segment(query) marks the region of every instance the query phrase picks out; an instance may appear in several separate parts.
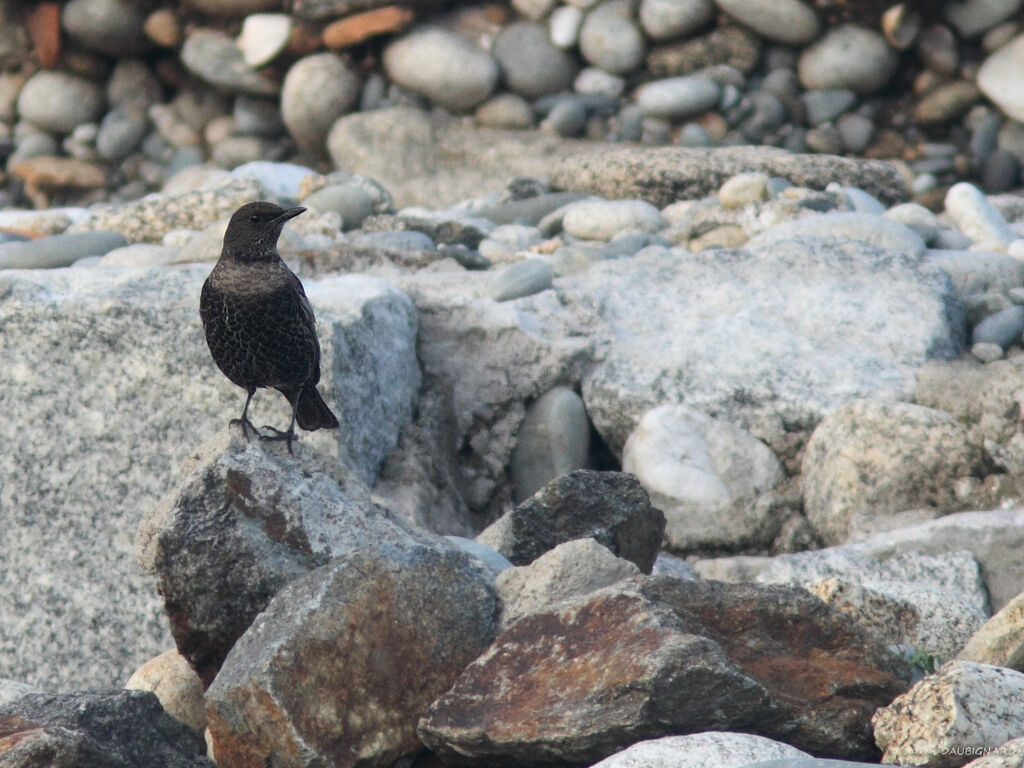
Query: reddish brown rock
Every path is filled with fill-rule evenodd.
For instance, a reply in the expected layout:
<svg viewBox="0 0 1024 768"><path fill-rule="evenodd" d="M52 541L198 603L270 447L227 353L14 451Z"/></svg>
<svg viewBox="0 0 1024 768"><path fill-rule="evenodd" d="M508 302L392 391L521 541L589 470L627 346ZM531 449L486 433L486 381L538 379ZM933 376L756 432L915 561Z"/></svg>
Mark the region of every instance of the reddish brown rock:
<svg viewBox="0 0 1024 768"><path fill-rule="evenodd" d="M767 736L819 754L853 758L877 756L870 728L870 715L905 689L906 666L862 629L801 589L701 581L688 582L668 577L640 577L522 619L501 635L484 655L466 669L449 692L437 700L420 723L419 736L448 765L516 766L549 764L588 765L636 741L668 735L714 730L738 730Z"/></svg>
<svg viewBox="0 0 1024 768"><path fill-rule="evenodd" d="M330 48L341 49L355 45L376 36L396 33L406 29L415 17L411 9L400 6L387 6L378 9L356 14L339 20L330 24L324 29L322 37L324 45Z"/></svg>
<svg viewBox="0 0 1024 768"><path fill-rule="evenodd" d="M279 768L326 766L391 766L397 760L423 749L416 735L416 722L435 698L449 688L463 668L489 645L495 630L496 599L490 582L464 553L420 547L403 551L384 546L344 556L287 586L233 648L207 694L207 712L215 757L220 768L273 765Z"/></svg>
<svg viewBox="0 0 1024 768"><path fill-rule="evenodd" d="M53 69L59 61L61 48L60 29L60 4L52 2L40 2L27 14L25 22L27 31L32 42L34 53L41 67L45 69Z"/></svg>

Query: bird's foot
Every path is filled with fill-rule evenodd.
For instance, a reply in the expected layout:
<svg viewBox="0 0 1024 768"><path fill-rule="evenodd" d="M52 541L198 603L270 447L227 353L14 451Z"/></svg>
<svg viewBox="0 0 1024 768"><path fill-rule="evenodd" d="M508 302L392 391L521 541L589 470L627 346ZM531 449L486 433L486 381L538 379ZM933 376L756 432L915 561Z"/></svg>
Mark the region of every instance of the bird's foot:
<svg viewBox="0 0 1024 768"><path fill-rule="evenodd" d="M247 441L249 437L248 429L251 429L254 434L258 437L263 438L263 437L252 422L247 418L243 419L233 419L229 421L229 427L237 425L241 425L244 437Z"/></svg>
<svg viewBox="0 0 1024 768"><path fill-rule="evenodd" d="M262 428L272 434L262 434L258 433L261 440L268 441L275 441L286 440L288 450L290 455L294 455L292 445L295 435L294 429L283 431L269 425L263 425Z"/></svg>

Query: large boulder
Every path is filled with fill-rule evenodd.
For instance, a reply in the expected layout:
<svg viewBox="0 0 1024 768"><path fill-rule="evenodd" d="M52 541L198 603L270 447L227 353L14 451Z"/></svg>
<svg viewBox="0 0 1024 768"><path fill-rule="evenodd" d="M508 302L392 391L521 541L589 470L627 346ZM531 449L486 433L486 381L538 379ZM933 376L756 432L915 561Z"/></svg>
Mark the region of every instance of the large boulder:
<svg viewBox="0 0 1024 768"><path fill-rule="evenodd" d="M6 271L0 289L0 406L6 414L0 433L15 448L0 455L0 505L7 521L0 551L5 567L0 578L0 645L9 650L0 656L0 674L40 685L102 687L123 682L135 667L171 645L158 598L134 561L134 535L139 516L182 480L181 463L201 441L240 414L245 394L219 373L206 348L198 312L198 295L209 266L136 269ZM403 421L409 418L418 382L414 348L416 315L407 298L384 282L348 275L306 285L318 319L324 374L320 388L345 424L341 430L299 436L299 442L352 457L368 475L396 442ZM257 423L286 424L288 405L276 392L259 392L249 413Z"/></svg>
<svg viewBox="0 0 1024 768"><path fill-rule="evenodd" d="M711 730L741 730L774 738L810 752L851 757L876 756L869 725L871 713L907 687L902 678L910 672L879 641L801 589L641 576L520 619L459 677L452 688L438 699L420 722L419 734L447 765L517 766L539 764L589 764L641 739Z"/></svg>
<svg viewBox="0 0 1024 768"><path fill-rule="evenodd" d="M434 699L450 687L460 672L492 642L496 624L496 598L490 580L468 555L439 543L435 547L417 546L401 550L384 544L347 554L295 581L279 593L232 650L207 694L209 727L215 759L222 768L254 765L313 766L387 766L422 749L416 734L417 721Z"/></svg>

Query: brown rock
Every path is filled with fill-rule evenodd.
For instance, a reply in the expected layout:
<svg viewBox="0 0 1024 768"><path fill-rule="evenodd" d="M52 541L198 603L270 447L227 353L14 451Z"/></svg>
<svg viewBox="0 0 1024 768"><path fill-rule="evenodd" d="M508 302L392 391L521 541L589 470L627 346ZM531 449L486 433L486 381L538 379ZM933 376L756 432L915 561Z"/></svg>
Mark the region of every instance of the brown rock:
<svg viewBox="0 0 1024 768"><path fill-rule="evenodd" d="M147 37L160 47L173 48L180 44L182 37L182 30L180 21L174 11L168 8L162 8L152 12L146 19L143 26L143 30Z"/></svg>
<svg viewBox="0 0 1024 768"><path fill-rule="evenodd" d="M727 64L744 73L751 72L760 60L761 43L757 36L739 27L729 26L713 30L695 39L654 48L647 57L647 68L654 77L666 77L688 74L716 64Z"/></svg>
<svg viewBox="0 0 1024 768"><path fill-rule="evenodd" d="M43 189L77 188L82 189L102 188L106 183L106 174L102 167L95 164L72 158L42 155L29 158L19 162L11 169L11 173L24 181L28 185Z"/></svg>
<svg viewBox="0 0 1024 768"><path fill-rule="evenodd" d="M243 766L387 766L422 749L416 734L416 722L435 698L449 688L462 669L486 648L495 633L496 598L489 581L463 552L419 547L403 551L384 545L343 556L287 586L233 648L207 695L207 711L214 752L220 768Z"/></svg>
<svg viewBox="0 0 1024 768"><path fill-rule="evenodd" d="M957 657L961 660L979 662L1024 671L1024 592L1015 597L985 623L970 639Z"/></svg>
<svg viewBox="0 0 1024 768"><path fill-rule="evenodd" d="M958 119L972 106L981 99L981 92L975 83L966 81L955 81L936 88L919 101L914 110L914 118L917 123L928 125L945 123Z"/></svg>
<svg viewBox="0 0 1024 768"><path fill-rule="evenodd" d="M388 6L353 15L329 24L324 30L322 37L324 45L330 48L340 49L355 45L375 36L397 33L407 28L414 18L414 13L411 9L400 6Z"/></svg>
<svg viewBox="0 0 1024 768"><path fill-rule="evenodd" d="M393 5L393 0L295 0L293 7L293 13L299 20L320 21L342 17L387 6ZM418 6L441 5L440 0L406 0L405 5Z"/></svg>
<svg viewBox="0 0 1024 768"><path fill-rule="evenodd" d="M769 736L815 753L848 757L876 757L869 724L871 713L907 687L900 675L909 671L878 640L801 589L676 579L671 577L639 577L523 618L500 636L484 655L469 666L419 723L423 741L449 765L514 766L548 764L586 765L639 740L709 730L737 730Z"/></svg>
<svg viewBox="0 0 1024 768"><path fill-rule="evenodd" d="M155 694L166 712L202 734L206 727L204 692L201 680L185 658L175 650L169 650L152 659L144 664L132 674L125 686L126 689L149 691Z"/></svg>
<svg viewBox="0 0 1024 768"><path fill-rule="evenodd" d="M28 33L33 45L33 50L40 65L45 69L53 69L59 61L61 48L60 41L60 5L52 2L40 2L27 14L25 22Z"/></svg>

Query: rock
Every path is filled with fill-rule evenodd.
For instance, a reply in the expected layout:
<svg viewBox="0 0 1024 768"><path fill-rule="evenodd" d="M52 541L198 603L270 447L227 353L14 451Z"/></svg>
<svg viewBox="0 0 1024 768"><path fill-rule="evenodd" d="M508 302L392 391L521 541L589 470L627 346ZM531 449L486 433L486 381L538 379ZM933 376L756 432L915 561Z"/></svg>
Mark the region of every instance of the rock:
<svg viewBox="0 0 1024 768"><path fill-rule="evenodd" d="M205 704L202 681L189 664L187 659L175 650L169 650L147 662L132 674L125 686L129 690L138 690L149 691L156 695L165 711L201 734L206 728Z"/></svg>
<svg viewBox="0 0 1024 768"><path fill-rule="evenodd" d="M876 138L876 126L870 119L855 113L847 113L838 118L836 126L846 151L858 154L864 153Z"/></svg>
<svg viewBox="0 0 1024 768"><path fill-rule="evenodd" d="M940 250L927 250L924 257L927 262L940 268L949 275L958 296L963 300L970 296L990 292L1005 294L1017 287L1024 285L1024 263L1006 253L979 251L961 251L944 249Z"/></svg>
<svg viewBox="0 0 1024 768"><path fill-rule="evenodd" d="M580 51L586 61L596 67L613 74L625 74L639 67L646 53L646 46L643 34L633 18L632 5L628 0L606 0L586 15L580 31L579 42Z"/></svg>
<svg viewBox="0 0 1024 768"><path fill-rule="evenodd" d="M437 105L461 112L474 108L490 95L497 81L498 69L496 62L491 56L460 35L435 27L421 27L390 43L384 50L383 65L389 78L403 87L425 96Z"/></svg>
<svg viewBox="0 0 1024 768"><path fill-rule="evenodd" d="M292 136L301 147L323 153L327 134L336 119L350 110L358 99L360 84L359 77L336 55L329 52L305 57L292 65L285 78L281 96L281 111L284 122Z"/></svg>
<svg viewBox="0 0 1024 768"><path fill-rule="evenodd" d="M712 765L718 768L744 768L753 762L778 758L790 758L809 757L806 753L786 744L750 734L713 732L679 736L667 736L657 739L639 742L595 764L592 768L699 768Z"/></svg>
<svg viewBox="0 0 1024 768"><path fill-rule="evenodd" d="M481 126L493 128L524 129L534 127L534 116L533 111L528 102L520 96L510 93L502 93L494 96L481 104L474 113L474 117Z"/></svg>
<svg viewBox="0 0 1024 768"><path fill-rule="evenodd" d="M898 676L906 670L880 643L800 589L681 580L671 577L638 577L525 617L508 629L432 706L420 723L419 733L425 744L448 765L526 765L547 762L589 764L637 741L673 734L743 728L812 752L867 757L875 753L867 727L871 711L906 686ZM794 621L804 629L794 633Z"/></svg>
<svg viewBox="0 0 1024 768"><path fill-rule="evenodd" d="M706 68L724 64L743 74L749 74L760 62L762 45L759 37L739 26L727 25L710 31L693 39L661 45L653 49L647 57L646 68L650 76L661 77L694 74Z"/></svg>
<svg viewBox="0 0 1024 768"><path fill-rule="evenodd" d="M146 52L152 46L143 33L144 17L134 5L123 0L73 0L64 6L61 17L62 26L72 40L94 51L113 56L130 56Z"/></svg>
<svg viewBox="0 0 1024 768"><path fill-rule="evenodd" d="M998 106L1003 113L1017 121L1024 121L1024 102L1012 86L1014 73L1018 71L1019 63L1024 57L1024 34L996 50L984 61L977 74L977 86L988 99Z"/></svg>
<svg viewBox="0 0 1024 768"><path fill-rule="evenodd" d="M987 317L973 328L971 338L972 345L977 344L992 344L997 345L1004 350L1012 345L1021 341L1021 337L1024 332L1024 306L1014 305Z"/></svg>
<svg viewBox="0 0 1024 768"><path fill-rule="evenodd" d="M622 231L637 230L643 232L656 232L663 228L664 222L658 209L648 203L637 200L583 200L572 204L566 209L563 221L563 227L567 233L582 239L599 240L610 240Z"/></svg>
<svg viewBox="0 0 1024 768"><path fill-rule="evenodd" d="M101 256L126 244L125 238L115 232L103 231L80 233L68 233L22 242L10 242L0 244L0 269L50 269L68 266L80 259L90 256Z"/></svg>
<svg viewBox="0 0 1024 768"><path fill-rule="evenodd" d="M141 691L105 691L55 694L30 693L0 707L0 729L5 735L0 748L0 761L10 766L92 766L96 768L133 768L137 766L158 764L170 768L213 768L214 763L206 758L203 736L164 712L155 694Z"/></svg>
<svg viewBox="0 0 1024 768"><path fill-rule="evenodd" d="M512 456L510 468L514 491L513 500L518 504L560 476L588 466L590 427L582 399L572 390L564 386L556 386L542 395L527 407L523 421L516 436L516 445Z"/></svg>
<svg viewBox="0 0 1024 768"><path fill-rule="evenodd" d="M953 661L942 666L936 674L927 676L909 691L875 713L872 719L876 742L883 751L883 760L896 764L954 766L963 764L965 756L957 751L999 747L1017 735L1016 722L1023 716L1024 674L1012 670L964 661Z"/></svg>
<svg viewBox="0 0 1024 768"><path fill-rule="evenodd" d="M956 657L961 660L976 662L1023 671L1024 659L1024 593L1013 598L985 623L969 640Z"/></svg>
<svg viewBox="0 0 1024 768"><path fill-rule="evenodd" d="M541 258L528 258L516 262L494 275L490 285L489 296L496 301L508 301L532 295L551 287L554 275L550 262Z"/></svg>
<svg viewBox="0 0 1024 768"><path fill-rule="evenodd" d="M6 272L0 315L2 321L0 399L5 406L19 402L4 425L12 437L39 428L40 436L0 460L4 508L37 510L37 514L9 521L0 549L8 574L0 580L0 642L12 651L3 654L0 673L38 685L102 687L122 683L137 666L172 644L150 579L140 572L134 558L134 530L140 515L181 482L180 462L195 451L197 440L213 434L239 413L245 394L225 379L211 362L196 308L200 287L210 269L208 265L180 268ZM305 283L322 332L322 391L348 425L339 432L303 435L299 442L352 457L362 475L385 458L410 414L419 383L414 351L415 315L406 298L380 280L352 276ZM284 418L286 403L261 392L249 414L259 424ZM121 370L114 379L96 378L96 370Z"/></svg>
<svg viewBox="0 0 1024 768"><path fill-rule="evenodd" d="M664 511L666 519L665 542L668 547L681 552L712 549L732 550L769 545L777 534L782 521L774 519L769 505L757 503L783 480L784 472L778 460L769 448L746 432L730 424L718 421L682 406L668 405L648 411L626 441L622 455L622 470L636 475L656 506Z"/></svg>
<svg viewBox="0 0 1024 768"><path fill-rule="evenodd" d="M101 121L96 141L97 151L102 159L116 162L122 160L135 151L143 141L149 126L144 113L116 107L106 114Z"/></svg>
<svg viewBox="0 0 1024 768"><path fill-rule="evenodd" d="M64 134L70 133L80 124L98 121L103 112L104 100L102 89L97 85L81 77L60 71L41 70L30 77L20 91L17 101L17 110L19 117L41 130Z"/></svg>
<svg viewBox="0 0 1024 768"><path fill-rule="evenodd" d="M351 15L328 24L323 30L322 37L324 45L334 49L344 49L381 35L394 34L404 31L414 20L414 14L412 10L404 6L390 5Z"/></svg>
<svg viewBox="0 0 1024 768"><path fill-rule="evenodd" d="M808 125L818 126L835 120L857 102L857 95L852 91L845 88L837 88L835 89L809 90L800 95L800 100L806 109Z"/></svg>
<svg viewBox="0 0 1024 768"><path fill-rule="evenodd" d="M708 0L688 0L684 3L673 0L641 0L638 13L641 24L646 34L652 39L658 41L682 37L697 31L713 18L716 6Z"/></svg>
<svg viewBox="0 0 1024 768"><path fill-rule="evenodd" d="M572 58L553 44L544 25L531 22L516 22L503 28L494 41L492 53L501 68L503 79L512 90L530 100L568 88L576 75L577 67Z"/></svg>
<svg viewBox="0 0 1024 768"><path fill-rule="evenodd" d="M189 0L189 5L203 13L215 16L240 17L267 10L278 4L273 0Z"/></svg>
<svg viewBox="0 0 1024 768"><path fill-rule="evenodd" d="M945 16L961 36L965 38L971 38L979 35L1013 16L1021 6L1020 0L961 0L951 3L945 7Z"/></svg>
<svg viewBox="0 0 1024 768"><path fill-rule="evenodd" d="M357 229L366 218L374 213L374 204L369 194L359 185L355 183L333 184L321 188L302 199L304 205L316 208L322 211L333 211L341 214L344 230Z"/></svg>
<svg viewBox="0 0 1024 768"><path fill-rule="evenodd" d="M258 443L246 442L236 428L227 439L223 433L199 450L193 471L141 521L138 537L138 559L144 570L155 577L179 652L186 657L208 686L234 643L286 583L334 558L372 542L382 541L398 546L415 541L411 535L388 520L386 514L370 502L368 490L350 468L331 466L326 456L314 455L297 462L284 459L282 451L266 452Z"/></svg>
<svg viewBox="0 0 1024 768"><path fill-rule="evenodd" d="M983 475L983 451L972 443L965 428L945 412L907 403L861 400L841 407L824 418L808 441L802 464L805 514L826 543L835 544L845 542L852 526L906 510L930 507L946 513L962 509L966 502L956 491L958 481ZM868 484L861 478L872 478Z"/></svg>
<svg viewBox="0 0 1024 768"><path fill-rule="evenodd" d="M1015 240L1016 236L996 208L988 201L983 193L970 183L961 182L952 186L947 193L945 199L946 212L953 220L959 230L976 243L998 243L1006 245Z"/></svg>
<svg viewBox="0 0 1024 768"><path fill-rule="evenodd" d="M872 94L884 87L896 71L899 59L897 54L879 32L850 24L846 24L833 28L822 38L801 53L798 64L798 72L801 82L806 89L848 88L861 95Z"/></svg>
<svg viewBox="0 0 1024 768"><path fill-rule="evenodd" d="M295 755L300 764L387 765L421 751L415 724L434 699L449 688L463 668L486 648L494 636L496 607L493 589L463 552L419 546L401 550L381 543L343 556L287 586L233 648L207 695L211 740L220 765L276 760L275 755Z"/></svg>
<svg viewBox="0 0 1024 768"><path fill-rule="evenodd" d="M236 42L246 64L253 69L257 69L269 63L283 51L289 40L292 30L292 23L290 17L284 14L269 14L257 13L246 16Z"/></svg>
<svg viewBox="0 0 1024 768"><path fill-rule="evenodd" d="M145 19L143 29L148 38L157 45L164 48L174 48L180 44L182 34L180 21L174 11L169 8L159 8L148 15Z"/></svg>
<svg viewBox="0 0 1024 768"><path fill-rule="evenodd" d="M579 98L570 97L558 100L541 123L541 128L547 132L566 137L573 137L581 135L587 123L587 108Z"/></svg>
<svg viewBox="0 0 1024 768"><path fill-rule="evenodd" d="M549 14L557 3L556 0L514 0L512 5L520 14L528 19L536 21L543 18Z"/></svg>
<svg viewBox="0 0 1024 768"><path fill-rule="evenodd" d="M923 125L934 125L948 123L959 118L981 99L982 93L974 82L962 81L954 81L939 86L925 95L917 104L914 110L914 120Z"/></svg>
<svg viewBox="0 0 1024 768"><path fill-rule="evenodd" d="M42 693L38 689L20 682L0 678L0 706L8 704L29 693Z"/></svg>
<svg viewBox="0 0 1024 768"><path fill-rule="evenodd" d="M699 199L716 192L726 180L740 173L758 171L787 179L796 185L822 190L832 181L861 188L888 204L904 201L909 196L904 181L898 177L892 166L876 161L864 161L833 157L798 156L768 147L730 147L707 150L672 147L646 148L608 148L598 153L581 153L555 163L549 170L553 189L594 194L610 199L643 199L660 208L679 200Z"/></svg>
<svg viewBox="0 0 1024 768"><path fill-rule="evenodd" d="M939 226L938 220L934 213L922 206L915 203L903 203L890 208L882 215L912 229L918 233L926 244L930 244L938 232Z"/></svg>
<svg viewBox="0 0 1024 768"><path fill-rule="evenodd" d="M564 5L556 8L552 11L549 21L550 37L553 44L563 50L574 48L577 44L584 17L584 13L580 8L569 5Z"/></svg>
<svg viewBox="0 0 1024 768"><path fill-rule="evenodd" d="M719 7L742 24L750 28L768 40L786 45L799 46L809 43L819 36L820 26L815 11L801 0L784 0L769 7L754 0L718 0Z"/></svg>
<svg viewBox="0 0 1024 768"><path fill-rule="evenodd" d="M721 94L720 86L710 78L699 75L693 75L652 81L644 84L636 91L636 100L645 115L672 120L679 120L694 117L710 110L718 104Z"/></svg>
<svg viewBox="0 0 1024 768"><path fill-rule="evenodd" d="M505 514L478 536L477 540L499 552L516 565L527 565L559 544L583 537L593 538L617 555L636 564L642 572L649 573L657 555L665 525L664 513L651 505L647 494L633 476L624 473L578 470L554 480L530 498Z"/></svg>
<svg viewBox="0 0 1024 768"><path fill-rule="evenodd" d="M591 538L568 541L558 545L529 564L502 571L495 580L495 588L502 605L499 633L523 617L544 609L564 599L587 594L640 573L636 565L615 555Z"/></svg>
<svg viewBox="0 0 1024 768"><path fill-rule="evenodd" d="M835 238L843 240L853 240L872 245L878 248L896 251L914 256L920 256L925 251L925 243L915 231L893 220L872 214L852 212L830 212L825 214L792 219L756 234L747 242L746 247L755 250L775 247L780 242L795 238Z"/></svg>
<svg viewBox="0 0 1024 768"><path fill-rule="evenodd" d="M965 764L973 768L1018 768L1021 763L1021 756L1024 752L1024 737L1011 740L1000 746L990 750L971 750L972 753L976 752L985 755Z"/></svg>
<svg viewBox="0 0 1024 768"><path fill-rule="evenodd" d="M741 208L749 203L755 203L762 202L768 198L768 187L770 178L767 174L756 172L738 174L724 182L718 193L719 202L722 207L729 209Z"/></svg>
<svg viewBox="0 0 1024 768"><path fill-rule="evenodd" d="M188 34L180 53L181 61L188 70L210 85L235 93L244 93L259 96L276 96L280 90L278 84L260 74L248 64L232 38L222 32L211 29L196 29Z"/></svg>
<svg viewBox="0 0 1024 768"><path fill-rule="evenodd" d="M945 275L920 266L917 258L854 243L818 246L806 241L785 241L763 251L706 251L681 258L674 253L642 252L631 259L606 261L558 282L567 300L594 302L613 339L601 361L583 377L582 395L590 418L611 449L617 454L645 412L660 405L682 404L745 429L771 445L782 420L809 429L827 413L855 396L913 397L917 369L929 358L954 356L963 337L963 323ZM814 310L810 314L790 301L797 294ZM864 328L863 317L891 318ZM900 330L883 339L885 327Z"/></svg>

